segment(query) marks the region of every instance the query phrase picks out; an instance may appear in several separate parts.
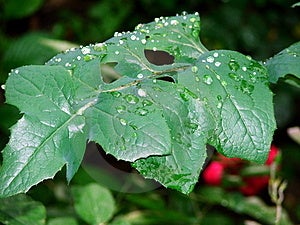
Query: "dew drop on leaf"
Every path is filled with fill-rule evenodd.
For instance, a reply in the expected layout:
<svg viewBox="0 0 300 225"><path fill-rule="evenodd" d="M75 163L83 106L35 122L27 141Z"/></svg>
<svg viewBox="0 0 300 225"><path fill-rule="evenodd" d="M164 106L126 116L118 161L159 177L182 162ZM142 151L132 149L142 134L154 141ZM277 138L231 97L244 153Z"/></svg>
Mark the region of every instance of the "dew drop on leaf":
<svg viewBox="0 0 300 225"><path fill-rule="evenodd" d="M138 108L136 112L136 113L141 116L145 116L150 112L146 109L142 108Z"/></svg>
<svg viewBox="0 0 300 225"><path fill-rule="evenodd" d="M131 94L129 94L125 96L124 99L130 104L135 104L139 102L139 101L138 97L135 96Z"/></svg>
<svg viewBox="0 0 300 225"><path fill-rule="evenodd" d="M207 62L212 63L214 62L214 57L212 56L208 56L206 60Z"/></svg>
<svg viewBox="0 0 300 225"><path fill-rule="evenodd" d="M234 60L230 60L230 63L229 61L228 65L231 71L236 72L240 67L238 63Z"/></svg>
<svg viewBox="0 0 300 225"><path fill-rule="evenodd" d="M241 85L240 87L243 93L251 94L253 92L254 88L254 86L250 84L247 84L249 83L245 80L242 80Z"/></svg>
<svg viewBox="0 0 300 225"><path fill-rule="evenodd" d="M152 101L148 100L143 100L142 103L143 106L150 106L154 103Z"/></svg>
<svg viewBox="0 0 300 225"><path fill-rule="evenodd" d="M115 92L111 92L112 96L117 97L117 98L121 96L122 94L120 92L114 91Z"/></svg>
<svg viewBox="0 0 300 225"><path fill-rule="evenodd" d="M102 51L105 51L107 48L105 43L98 43L94 45L93 48L95 51L100 51L98 52Z"/></svg>
<svg viewBox="0 0 300 225"><path fill-rule="evenodd" d="M192 65L191 70L193 73L197 73L198 71L198 67L197 66L193 66Z"/></svg>
<svg viewBox="0 0 300 225"><path fill-rule="evenodd" d="M121 105L116 107L116 111L120 114L121 114L125 113L127 108L125 107L127 106Z"/></svg>
<svg viewBox="0 0 300 225"><path fill-rule="evenodd" d="M147 95L146 91L142 89L138 89L137 94L141 97L146 97Z"/></svg>
<svg viewBox="0 0 300 225"><path fill-rule="evenodd" d="M125 126L127 125L127 121L125 119L121 118L119 120L122 125Z"/></svg>
<svg viewBox="0 0 300 225"><path fill-rule="evenodd" d="M208 85L212 84L213 80L211 76L209 75L204 75L203 78L204 83L208 84Z"/></svg>
<svg viewBox="0 0 300 225"><path fill-rule="evenodd" d="M236 81L240 81L240 78L238 74L234 73L228 73L228 76L232 79Z"/></svg>

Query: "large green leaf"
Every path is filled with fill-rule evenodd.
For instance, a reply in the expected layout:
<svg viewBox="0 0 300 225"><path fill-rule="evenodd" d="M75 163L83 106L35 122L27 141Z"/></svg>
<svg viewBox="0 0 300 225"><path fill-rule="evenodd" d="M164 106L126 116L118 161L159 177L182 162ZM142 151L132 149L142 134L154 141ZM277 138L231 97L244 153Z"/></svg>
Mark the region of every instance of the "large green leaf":
<svg viewBox="0 0 300 225"><path fill-rule="evenodd" d="M298 42L278 53L278 54L266 61L266 66L268 70L269 74L269 78L270 82L275 83L277 82L279 78L284 78L287 74L293 75L298 79L297 83L300 83L300 42Z"/></svg>
<svg viewBox="0 0 300 225"><path fill-rule="evenodd" d="M3 152L3 165L0 171L0 196L7 196L26 191L32 186L45 179L50 178L66 164L67 170L67 181L71 179L81 163L87 141L94 141L100 144L106 152L122 160L130 161L144 176L160 181L164 186L173 188L188 194L196 183L206 155L206 143L213 145L227 156L244 158L258 162L262 162L266 159L275 125L272 104L272 95L267 86L268 82L265 67L243 55L230 51L207 51L199 41L200 21L198 14L183 15L174 17L162 17L149 24L138 25L134 32L116 33L114 37L103 43L68 50L54 57L43 66L30 66L18 68L12 72L6 83L6 94L7 102L18 107L24 116L13 126L10 140ZM163 65L153 65L146 57L145 50L166 51L174 58L174 63Z"/></svg>

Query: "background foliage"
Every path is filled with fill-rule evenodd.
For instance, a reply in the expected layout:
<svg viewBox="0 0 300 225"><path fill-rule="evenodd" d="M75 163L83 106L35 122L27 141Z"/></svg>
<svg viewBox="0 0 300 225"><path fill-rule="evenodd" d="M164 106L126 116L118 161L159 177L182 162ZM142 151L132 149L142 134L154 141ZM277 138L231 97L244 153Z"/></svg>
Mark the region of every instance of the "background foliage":
<svg viewBox="0 0 300 225"><path fill-rule="evenodd" d="M113 35L114 31L123 31L132 30L136 24L150 22L154 17L174 15L182 11L192 12L196 11L200 13L202 24L201 38L205 46L209 49L232 49L250 55L257 60L263 60L282 50L300 39L300 7L290 8L295 1L277 0L251 0L197 1L192 0L187 2L176 0L157 1L153 0L105 0L101 1L91 0L83 2L79 0L32 0L28 1L14 0L7 1L3 0L0 3L0 84L4 83L10 70L19 66L30 64L42 64L60 51L75 46L104 41ZM172 191L160 189L146 195L126 195L116 193L117 198L118 214L130 216L130 212L139 212L135 216L135 223L140 224L139 219L143 218L146 224L157 224L167 222L186 221L187 224L194 224L199 213L203 224L217 223L222 220L222 224L233 224L235 219L235 210L223 206L210 199L203 200L203 194L195 193L201 199L190 199L182 196ZM286 129L291 126L299 125L299 90L291 86L279 85L273 88L275 95L275 107L278 128L275 134L274 143L282 149L282 177L288 180L289 183L284 204L294 222L300 222L300 193L298 188L300 184L298 162L300 158L299 147L287 136ZM32 190L29 194L32 198L43 203L47 208L48 217L53 218L64 215L63 221L68 220L68 224L76 223L72 217L74 213L70 205L71 192L59 174L54 181L48 181ZM14 108L4 104L3 92L1 89L0 122L0 145L2 150L8 139L9 128L19 117L18 111ZM91 181L83 170L72 182L83 185ZM39 215L45 213L38 203L33 203L38 205ZM48 224L61 224L50 220ZM126 224L120 222L116 219L115 224ZM152 210L154 206L162 211ZM156 215L154 219L149 212Z"/></svg>

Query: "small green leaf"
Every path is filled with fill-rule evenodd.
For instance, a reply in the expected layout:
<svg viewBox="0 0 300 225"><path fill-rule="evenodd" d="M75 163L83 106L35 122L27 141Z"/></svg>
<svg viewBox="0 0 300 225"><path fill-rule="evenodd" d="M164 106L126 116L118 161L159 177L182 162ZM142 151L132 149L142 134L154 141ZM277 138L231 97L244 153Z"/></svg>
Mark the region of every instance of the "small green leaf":
<svg viewBox="0 0 300 225"><path fill-rule="evenodd" d="M283 78L288 74L292 75L296 77L298 81L299 84L300 80L300 63L299 65L300 59L300 42L298 42L294 44L285 49L273 57L268 60L267 60L265 65L268 70L269 74L269 78L270 82L275 83L277 82L279 78Z"/></svg>
<svg viewBox="0 0 300 225"><path fill-rule="evenodd" d="M16 195L16 196L0 199L0 222L4 224L21 225L26 225L30 224L35 225L41 225L45 224L46 214L46 209L41 203L34 201L29 197L24 195Z"/></svg>
<svg viewBox="0 0 300 225"><path fill-rule="evenodd" d="M83 220L90 224L100 224L106 222L111 219L115 210L115 204L114 199L112 195L109 190L97 184L91 184L84 186L72 186L72 195L74 199L74 206L77 213Z"/></svg>

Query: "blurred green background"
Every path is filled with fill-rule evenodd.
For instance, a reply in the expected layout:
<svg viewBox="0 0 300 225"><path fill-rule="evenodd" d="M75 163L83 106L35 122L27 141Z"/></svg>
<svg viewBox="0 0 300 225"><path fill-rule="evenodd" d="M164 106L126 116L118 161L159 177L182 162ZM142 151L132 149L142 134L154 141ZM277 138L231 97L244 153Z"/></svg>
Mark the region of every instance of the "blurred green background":
<svg viewBox="0 0 300 225"><path fill-rule="evenodd" d="M298 1L286 0L196 0L185 1L173 0L84 0L0 0L0 85L4 84L10 70L23 65L34 64L42 64L59 52L71 47L104 41L113 36L114 32L133 30L137 24L151 22L155 17L166 16L172 16L183 11L190 13L199 12L201 19L201 40L208 49L226 49L235 50L263 61L295 42L300 41L300 7L290 7ZM272 87L275 94L274 102L278 128L274 137L274 143L282 149L283 159L282 176L288 180L289 184L286 195L285 204L295 222L300 220L300 166L300 147L287 136L286 129L292 126L300 125L299 117L300 113L300 93L298 88L280 82L277 86ZM19 112L14 108L5 104L4 92L1 88L0 95L0 146L2 150L8 140L9 134L9 128L19 117Z"/></svg>

